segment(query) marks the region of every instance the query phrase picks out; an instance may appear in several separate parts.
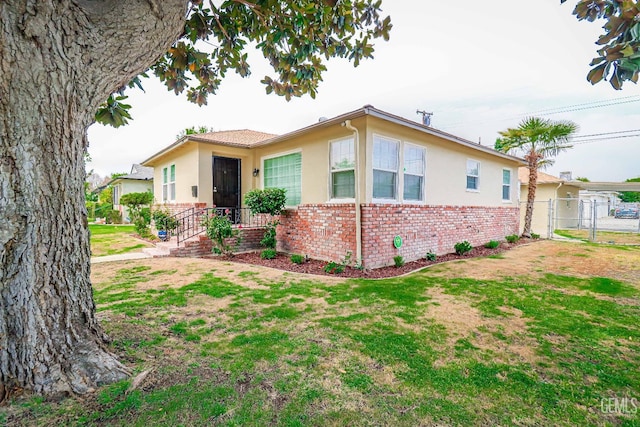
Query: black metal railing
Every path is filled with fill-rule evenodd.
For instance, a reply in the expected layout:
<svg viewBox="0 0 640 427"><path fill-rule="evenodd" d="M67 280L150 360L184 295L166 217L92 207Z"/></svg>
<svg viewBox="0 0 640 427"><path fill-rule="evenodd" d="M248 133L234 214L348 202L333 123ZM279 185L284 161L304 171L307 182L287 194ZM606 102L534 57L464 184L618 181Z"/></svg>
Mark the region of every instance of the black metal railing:
<svg viewBox="0 0 640 427"><path fill-rule="evenodd" d="M188 239L204 233L206 229L202 222L212 215L222 216L226 216L235 227L264 227L272 219L270 215L252 215L249 208L223 207L216 207L214 208L191 208L180 212L172 216L177 226L173 232L176 237L178 245Z"/></svg>

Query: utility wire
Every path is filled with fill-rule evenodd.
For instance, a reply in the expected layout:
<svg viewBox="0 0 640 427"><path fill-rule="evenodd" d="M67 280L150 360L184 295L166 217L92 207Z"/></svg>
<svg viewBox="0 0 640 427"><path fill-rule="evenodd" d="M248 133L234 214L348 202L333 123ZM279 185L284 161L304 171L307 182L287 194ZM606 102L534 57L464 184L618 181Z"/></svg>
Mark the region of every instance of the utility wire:
<svg viewBox="0 0 640 427"><path fill-rule="evenodd" d="M446 125L442 125L442 127L447 129L472 124L482 124L490 122L498 122L507 121L528 116L536 115L550 115L584 110L631 103L640 101L640 95L633 95L625 97L610 99L579 104L575 104L561 107L552 108L531 112L523 113L513 116L505 118L490 120L483 120L472 122L466 121L460 122L456 122Z"/></svg>
<svg viewBox="0 0 640 427"><path fill-rule="evenodd" d="M640 132L639 134L627 135L622 135L610 137L602 138L597 138L582 140L576 141L572 141L572 144L575 145L583 144L601 141L605 141L624 138L639 137L640 137Z"/></svg>
<svg viewBox="0 0 640 427"><path fill-rule="evenodd" d="M573 139L577 139L581 138L597 136L611 135L625 133L636 132L640 132L640 129L636 129L632 130L621 131L607 132L601 133L582 135L577 135L573 137Z"/></svg>

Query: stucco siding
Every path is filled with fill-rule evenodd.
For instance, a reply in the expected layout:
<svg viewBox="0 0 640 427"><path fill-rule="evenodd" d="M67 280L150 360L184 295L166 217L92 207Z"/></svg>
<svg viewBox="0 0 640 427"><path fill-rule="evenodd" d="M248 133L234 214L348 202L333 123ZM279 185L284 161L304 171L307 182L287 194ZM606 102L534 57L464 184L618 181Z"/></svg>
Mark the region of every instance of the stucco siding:
<svg viewBox="0 0 640 427"><path fill-rule="evenodd" d="M391 138L400 141L402 151L405 144L412 144L426 149L425 195L424 203L431 205L441 205L517 207L517 162L496 157L429 134L375 118L367 118L366 147L365 157L367 165L373 165L373 142L375 135ZM475 160L480 162L479 187L478 191L466 190L467 160ZM502 198L502 189L503 169L511 170L511 185L510 200L505 202ZM369 166L366 170L367 191L366 196L367 203L376 202L373 198L373 169ZM398 191L399 200L403 191Z"/></svg>

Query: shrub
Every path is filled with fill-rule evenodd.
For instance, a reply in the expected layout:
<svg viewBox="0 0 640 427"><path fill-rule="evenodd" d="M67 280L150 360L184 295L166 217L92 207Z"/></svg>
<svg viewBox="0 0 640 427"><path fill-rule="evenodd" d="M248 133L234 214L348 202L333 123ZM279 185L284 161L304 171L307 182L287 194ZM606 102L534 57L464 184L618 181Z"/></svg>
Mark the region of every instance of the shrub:
<svg viewBox="0 0 640 427"><path fill-rule="evenodd" d="M302 264L304 263L306 259L305 256L297 254L292 254L290 257L291 262L295 264Z"/></svg>
<svg viewBox="0 0 640 427"><path fill-rule="evenodd" d="M506 241L509 243L515 243L519 240L519 236L517 234L513 234L511 235L505 236Z"/></svg>
<svg viewBox="0 0 640 427"><path fill-rule="evenodd" d="M325 265L324 270L326 273L335 274L340 274L344 272L345 268L346 267L342 264L337 263L333 261L331 261Z"/></svg>
<svg viewBox="0 0 640 427"><path fill-rule="evenodd" d="M531 233L531 237L534 239L540 239L540 234L535 233Z"/></svg>
<svg viewBox="0 0 640 427"><path fill-rule="evenodd" d="M151 204L153 200L153 194L150 192L134 192L121 195L119 203L122 205L126 206L129 210L132 222L134 223L136 232L142 237L146 237L150 236L149 226L151 217L149 209L144 206Z"/></svg>
<svg viewBox="0 0 640 427"><path fill-rule="evenodd" d="M170 214L170 212L166 209L157 209L152 212L152 217L154 221L157 230L171 231L175 230L178 226L178 220Z"/></svg>
<svg viewBox="0 0 640 427"><path fill-rule="evenodd" d="M119 210L110 209L107 214L105 218L106 222L109 224L121 224L122 222L122 217L121 212L117 211Z"/></svg>
<svg viewBox="0 0 640 427"><path fill-rule="evenodd" d="M437 260L437 255L434 253L430 251L425 255L425 259L433 262Z"/></svg>
<svg viewBox="0 0 640 427"><path fill-rule="evenodd" d="M256 189L249 191L245 196L245 202L251 211L252 214L262 214L279 215L284 208L286 201L286 190L281 188L267 188L263 190Z"/></svg>
<svg viewBox="0 0 640 427"><path fill-rule="evenodd" d="M500 242L495 240L492 240L484 244L484 247L487 248L493 249L497 248L500 244Z"/></svg>
<svg viewBox="0 0 640 427"><path fill-rule="evenodd" d="M253 215L260 214L268 214L274 216L280 214L284 208L286 201L286 190L281 188L268 188L263 190L255 189L248 192L245 196L245 202ZM276 228L279 223L276 219L268 222L265 228L265 233L261 241L261 245L269 249L275 249L277 243Z"/></svg>
<svg viewBox="0 0 640 427"><path fill-rule="evenodd" d="M266 249L261 252L260 257L263 259L274 259L277 255L277 251L274 249L268 248L270 249Z"/></svg>
<svg viewBox="0 0 640 427"><path fill-rule="evenodd" d="M149 224L142 215L138 215L134 221L134 227L137 234L142 237L145 238L151 237L151 233L149 228Z"/></svg>
<svg viewBox="0 0 640 427"><path fill-rule="evenodd" d="M277 244L276 230L279 223L278 221L271 221L266 224L264 233L263 237L260 242L261 245L269 249L275 249Z"/></svg>
<svg viewBox="0 0 640 427"><path fill-rule="evenodd" d="M398 267L402 267L405 263L403 256L399 255L395 256L394 256L393 260L394 260L395 267L400 268Z"/></svg>
<svg viewBox="0 0 640 427"><path fill-rule="evenodd" d="M212 240L213 244L212 251L217 254L222 254L231 255L240 242L241 238L238 230L233 228L230 219L226 216L213 215L203 219L202 224L206 229L206 235ZM235 238L235 241L233 245L229 244L227 239L231 238Z"/></svg>
<svg viewBox="0 0 640 427"><path fill-rule="evenodd" d="M465 240L466 241L459 242L454 245L455 253L459 255L463 255L469 252L474 248L472 246L469 242Z"/></svg>

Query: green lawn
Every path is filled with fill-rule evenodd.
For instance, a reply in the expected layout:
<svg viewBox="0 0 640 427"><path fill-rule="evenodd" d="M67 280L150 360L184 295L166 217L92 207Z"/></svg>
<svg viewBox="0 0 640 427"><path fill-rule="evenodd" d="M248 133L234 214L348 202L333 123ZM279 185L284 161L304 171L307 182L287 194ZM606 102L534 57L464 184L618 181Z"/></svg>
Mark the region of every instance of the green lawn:
<svg viewBox="0 0 640 427"><path fill-rule="evenodd" d="M129 252L140 251L145 247L151 247L151 244L135 238L131 236L135 232L134 225L106 225L90 224L89 228L91 235L91 253L92 257L120 254Z"/></svg>
<svg viewBox="0 0 640 427"><path fill-rule="evenodd" d="M128 392L130 380L104 387L94 396L49 404L34 398L18 401L3 413L7 422L44 425L201 425L249 426L357 425L640 425L640 416L629 401L640 405L640 293L637 280L589 276L575 262L594 262L607 256L628 267L624 277L640 278L636 263L640 250L596 247L556 242L543 242L517 248L500 258L465 261L441 265L399 279L338 281L270 271L249 266L205 260L142 260L119 265L94 265L95 298L104 327L114 340L113 348L135 372L153 370L139 388ZM611 402L627 402L626 411L611 413ZM545 270L545 255L554 261Z"/></svg>
<svg viewBox="0 0 640 427"><path fill-rule="evenodd" d="M597 231L596 236L596 242L614 244L619 244L640 245L640 233L607 231ZM568 229L566 230L555 230L554 233L561 236L586 241L588 241L589 237L589 230L584 230Z"/></svg>

